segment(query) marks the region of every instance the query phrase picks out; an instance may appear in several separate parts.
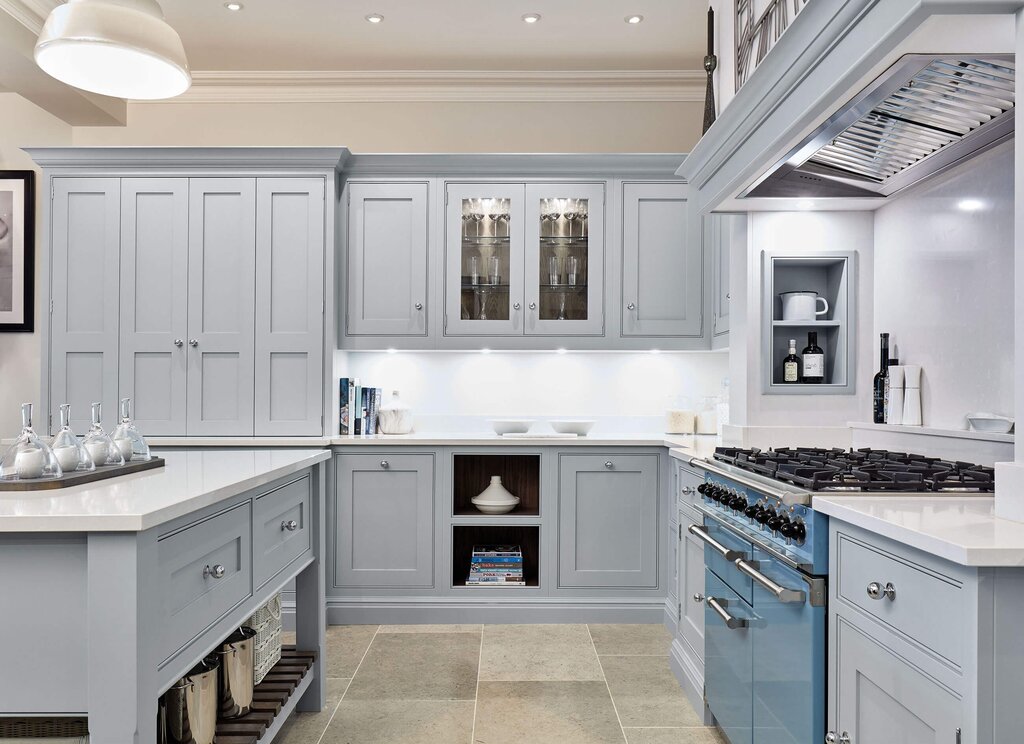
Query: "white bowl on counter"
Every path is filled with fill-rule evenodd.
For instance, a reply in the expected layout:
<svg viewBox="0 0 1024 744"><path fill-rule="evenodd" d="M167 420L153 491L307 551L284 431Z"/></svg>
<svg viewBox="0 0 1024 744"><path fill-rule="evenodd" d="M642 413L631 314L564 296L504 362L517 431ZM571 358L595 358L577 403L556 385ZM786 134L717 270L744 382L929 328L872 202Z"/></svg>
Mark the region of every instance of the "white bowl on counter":
<svg viewBox="0 0 1024 744"><path fill-rule="evenodd" d="M489 421L495 433L499 435L512 434L523 434L527 433L536 421L527 419L493 419Z"/></svg>
<svg viewBox="0 0 1024 744"><path fill-rule="evenodd" d="M992 413L985 412L969 413L967 417L971 429L980 432L1005 434L1010 432L1014 426L1014 419Z"/></svg>
<svg viewBox="0 0 1024 744"><path fill-rule="evenodd" d="M594 420L553 420L549 422L554 431L561 434L575 434L579 436L586 436L596 423Z"/></svg>

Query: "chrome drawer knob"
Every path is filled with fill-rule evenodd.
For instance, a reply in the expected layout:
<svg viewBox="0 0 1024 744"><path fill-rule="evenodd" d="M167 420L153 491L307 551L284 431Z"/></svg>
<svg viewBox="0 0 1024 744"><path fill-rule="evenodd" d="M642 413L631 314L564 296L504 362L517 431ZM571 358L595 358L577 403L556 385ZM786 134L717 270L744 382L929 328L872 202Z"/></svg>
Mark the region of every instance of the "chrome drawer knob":
<svg viewBox="0 0 1024 744"><path fill-rule="evenodd" d="M198 346L199 343L197 339L190 339L189 341L189 345L194 348Z"/></svg>
<svg viewBox="0 0 1024 744"><path fill-rule="evenodd" d="M418 311L423 309L423 304L418 302L414 304L414 308Z"/></svg>
<svg viewBox="0 0 1024 744"><path fill-rule="evenodd" d="M613 469L614 467L614 463L610 461L605 461L604 466L608 469Z"/></svg>
<svg viewBox="0 0 1024 744"><path fill-rule="evenodd" d="M390 466L388 461L383 459L380 463L380 467L383 469L388 469Z"/></svg>
<svg viewBox="0 0 1024 744"><path fill-rule="evenodd" d="M627 304L627 310L632 311L636 309L636 304L631 302Z"/></svg>
<svg viewBox="0 0 1024 744"><path fill-rule="evenodd" d="M694 602L699 604L703 602L705 598L703 594L699 593L695 593L692 598Z"/></svg>
<svg viewBox="0 0 1024 744"><path fill-rule="evenodd" d="M517 311L521 309L521 305L519 302L515 302L513 305L513 309Z"/></svg>
<svg viewBox="0 0 1024 744"><path fill-rule="evenodd" d="M681 493L684 495L690 495L696 493L697 491L696 487L692 486L685 486L681 488Z"/></svg>
<svg viewBox="0 0 1024 744"><path fill-rule="evenodd" d="M295 531L298 527L298 523L294 520L289 520L285 521L282 521L281 526L282 530Z"/></svg>
<svg viewBox="0 0 1024 744"><path fill-rule="evenodd" d="M537 306L535 302L531 302L530 304L529 302L529 309L534 310L536 310Z"/></svg>
<svg viewBox="0 0 1024 744"><path fill-rule="evenodd" d="M834 732L831 731L826 734L825 739L826 744L851 744L851 740L847 732L843 732L838 735Z"/></svg>
<svg viewBox="0 0 1024 744"><path fill-rule="evenodd" d="M174 339L173 343L175 347L180 348L183 346L183 340L181 339Z"/></svg>
<svg viewBox="0 0 1024 744"><path fill-rule="evenodd" d="M867 587L867 593L870 598L876 600L880 600L884 598L894 601L896 597L896 589L892 583L887 583L883 586L878 582L871 582Z"/></svg>
<svg viewBox="0 0 1024 744"><path fill-rule="evenodd" d="M212 567L208 565L205 566L203 572L204 579L211 577L217 579L223 578L226 574L226 570L224 566L220 564L217 564Z"/></svg>

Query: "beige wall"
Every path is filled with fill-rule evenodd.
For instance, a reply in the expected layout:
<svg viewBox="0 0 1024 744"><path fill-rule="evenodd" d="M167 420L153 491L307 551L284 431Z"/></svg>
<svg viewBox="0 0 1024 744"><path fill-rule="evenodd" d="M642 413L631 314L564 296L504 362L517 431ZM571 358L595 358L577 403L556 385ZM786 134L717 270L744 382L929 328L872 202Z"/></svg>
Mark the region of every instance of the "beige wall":
<svg viewBox="0 0 1024 744"><path fill-rule="evenodd" d="M435 102L429 103L215 104L205 103L131 104L127 127L75 127L74 145L180 145L184 146L235 145L342 145L357 153L396 152L687 152L699 138L703 104L676 102L596 102L546 103Z"/></svg>
<svg viewBox="0 0 1024 744"><path fill-rule="evenodd" d="M15 436L20 428L19 405L28 400L39 405L40 395L40 328L45 319L39 301L42 278L40 271L43 242L42 206L44 197L41 179L37 178L36 301L34 333L0 333L0 438ZM72 143L72 130L70 126L14 93L0 93L0 169L34 169L34 163L20 148L28 146L66 146ZM42 411L38 411L36 415L42 431Z"/></svg>

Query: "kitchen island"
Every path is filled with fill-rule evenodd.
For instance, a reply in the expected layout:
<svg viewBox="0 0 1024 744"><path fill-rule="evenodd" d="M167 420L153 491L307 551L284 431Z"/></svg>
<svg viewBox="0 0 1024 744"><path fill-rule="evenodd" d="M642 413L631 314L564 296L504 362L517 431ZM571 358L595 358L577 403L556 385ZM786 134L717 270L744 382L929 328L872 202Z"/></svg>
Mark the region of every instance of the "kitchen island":
<svg viewBox="0 0 1024 744"><path fill-rule="evenodd" d="M0 616L0 632L6 644L0 669L0 717L87 717L92 744L155 743L158 697L286 584L296 580L296 647L315 654L315 663L261 739L270 742L292 709L318 711L324 703L323 663L324 631L323 513L326 451L307 449L269 450L167 450L164 468L57 491L0 492L0 595L16 609Z"/></svg>

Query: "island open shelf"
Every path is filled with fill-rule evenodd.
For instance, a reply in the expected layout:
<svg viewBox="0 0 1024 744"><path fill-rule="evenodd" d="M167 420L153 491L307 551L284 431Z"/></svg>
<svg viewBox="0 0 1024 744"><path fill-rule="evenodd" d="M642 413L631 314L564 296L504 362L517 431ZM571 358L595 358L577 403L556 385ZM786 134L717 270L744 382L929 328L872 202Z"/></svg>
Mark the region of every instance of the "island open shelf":
<svg viewBox="0 0 1024 744"><path fill-rule="evenodd" d="M536 516L540 515L540 454L460 454L453 454L452 504L454 516L476 516L490 518ZM503 487L520 499L520 503L506 515L486 515L474 506L471 499L489 486L492 476L501 476Z"/></svg>
<svg viewBox="0 0 1024 744"><path fill-rule="evenodd" d="M452 587L479 589L482 592L498 591L496 587L467 587L466 580L469 574L472 552L475 545L491 545L502 544L517 545L521 547L523 558L523 572L526 585L504 587L505 590L524 589L539 586L539 559L540 525L477 525L452 525Z"/></svg>

